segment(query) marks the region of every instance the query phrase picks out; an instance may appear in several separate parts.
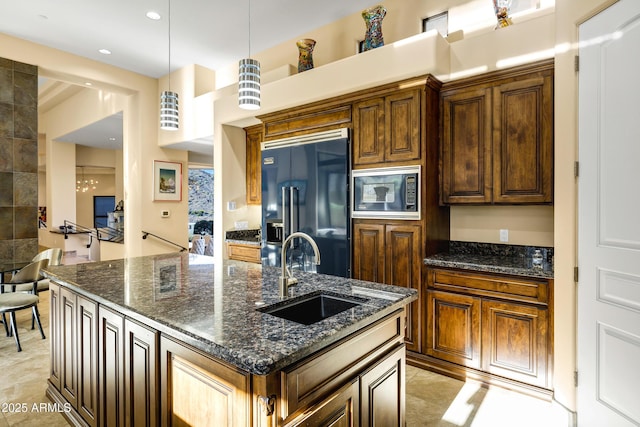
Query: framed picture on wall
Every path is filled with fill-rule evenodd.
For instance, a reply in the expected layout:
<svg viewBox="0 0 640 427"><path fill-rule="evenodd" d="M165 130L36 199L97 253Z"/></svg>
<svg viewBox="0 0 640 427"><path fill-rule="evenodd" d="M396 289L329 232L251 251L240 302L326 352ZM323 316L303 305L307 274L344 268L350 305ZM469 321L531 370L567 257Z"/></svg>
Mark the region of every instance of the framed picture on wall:
<svg viewBox="0 0 640 427"><path fill-rule="evenodd" d="M171 162L154 160L154 188L153 201L181 201L182 195L182 164L179 162Z"/></svg>

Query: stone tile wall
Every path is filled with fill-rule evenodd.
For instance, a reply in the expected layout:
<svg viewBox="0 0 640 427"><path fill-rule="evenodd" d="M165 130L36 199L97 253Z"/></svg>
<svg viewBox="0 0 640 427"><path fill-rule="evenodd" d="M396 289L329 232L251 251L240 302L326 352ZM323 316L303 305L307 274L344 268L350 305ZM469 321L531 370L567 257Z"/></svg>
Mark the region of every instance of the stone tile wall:
<svg viewBox="0 0 640 427"><path fill-rule="evenodd" d="M30 260L38 251L38 185L37 102L38 70L35 66L0 58L0 260Z"/></svg>

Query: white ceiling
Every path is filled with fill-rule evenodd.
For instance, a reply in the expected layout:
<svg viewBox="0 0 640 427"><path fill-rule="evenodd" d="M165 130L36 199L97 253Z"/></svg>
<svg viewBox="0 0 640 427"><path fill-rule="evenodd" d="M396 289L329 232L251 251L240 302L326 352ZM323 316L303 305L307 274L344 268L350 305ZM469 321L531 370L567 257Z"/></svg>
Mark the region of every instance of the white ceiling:
<svg viewBox="0 0 640 427"><path fill-rule="evenodd" d="M0 32L153 77L158 78L168 73L169 29L167 15L169 0L112 0L106 1L88 0L3 0L2 5ZM376 4L373 0L271 0L251 1L251 26L249 27L249 0L172 0L171 5L171 67L172 71L190 64L198 64L216 70L249 55L249 28L251 35L251 53L259 52L290 39L303 36L307 32ZM163 17L155 22L144 15L149 11L156 11ZM110 49L111 55L99 54L98 49Z"/></svg>
<svg viewBox="0 0 640 427"><path fill-rule="evenodd" d="M0 32L16 37L156 78L169 73L169 29L168 14L169 0L111 0L107 1L67 0L2 0ZM265 0L260 1L202 0L171 0L170 8L171 72L193 63L216 70L249 55L249 42L251 53L262 51L293 38L304 37L305 33L374 5L380 1L366 0ZM66 141L104 148L122 147L122 114L107 118L60 138ZM154 21L144 15L149 11L157 11L162 19ZM109 49L112 55L99 54L98 49ZM192 144L195 151L202 151L203 144ZM252 21L249 27L249 12Z"/></svg>

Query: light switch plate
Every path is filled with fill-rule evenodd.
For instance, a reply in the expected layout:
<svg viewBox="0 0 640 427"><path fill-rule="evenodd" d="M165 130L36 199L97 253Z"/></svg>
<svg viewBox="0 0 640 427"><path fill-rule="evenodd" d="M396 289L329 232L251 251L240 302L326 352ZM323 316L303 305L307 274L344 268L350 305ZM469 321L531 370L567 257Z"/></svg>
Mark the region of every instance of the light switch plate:
<svg viewBox="0 0 640 427"><path fill-rule="evenodd" d="M503 242L508 242L509 240L509 234L508 229L500 229L500 241Z"/></svg>

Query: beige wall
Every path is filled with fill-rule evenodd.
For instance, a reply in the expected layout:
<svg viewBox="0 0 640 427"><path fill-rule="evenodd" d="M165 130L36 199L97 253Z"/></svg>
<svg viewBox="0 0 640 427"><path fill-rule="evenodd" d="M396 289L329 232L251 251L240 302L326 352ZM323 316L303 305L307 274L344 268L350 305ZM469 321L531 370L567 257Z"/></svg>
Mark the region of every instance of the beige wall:
<svg viewBox="0 0 640 427"><path fill-rule="evenodd" d="M183 172L183 202L153 202L153 160L160 160L182 162L184 172L187 166L187 151L160 148L158 142L159 126L159 93L157 80L97 62L0 34L0 56L38 66L41 76L84 87L86 82L92 83L92 89L78 94L59 107L47 112L39 121L39 132L46 135L47 169L46 187L49 228L57 227L66 219L76 219L75 188L75 145L52 140L73 130L119 111L123 111L123 129L122 182L125 206L125 255L132 256L175 251L175 247L169 246L157 240L140 238L142 230L158 234L184 246L188 245L187 226L188 204L186 194L187 174ZM169 209L172 213L170 218L161 218L160 211Z"/></svg>

